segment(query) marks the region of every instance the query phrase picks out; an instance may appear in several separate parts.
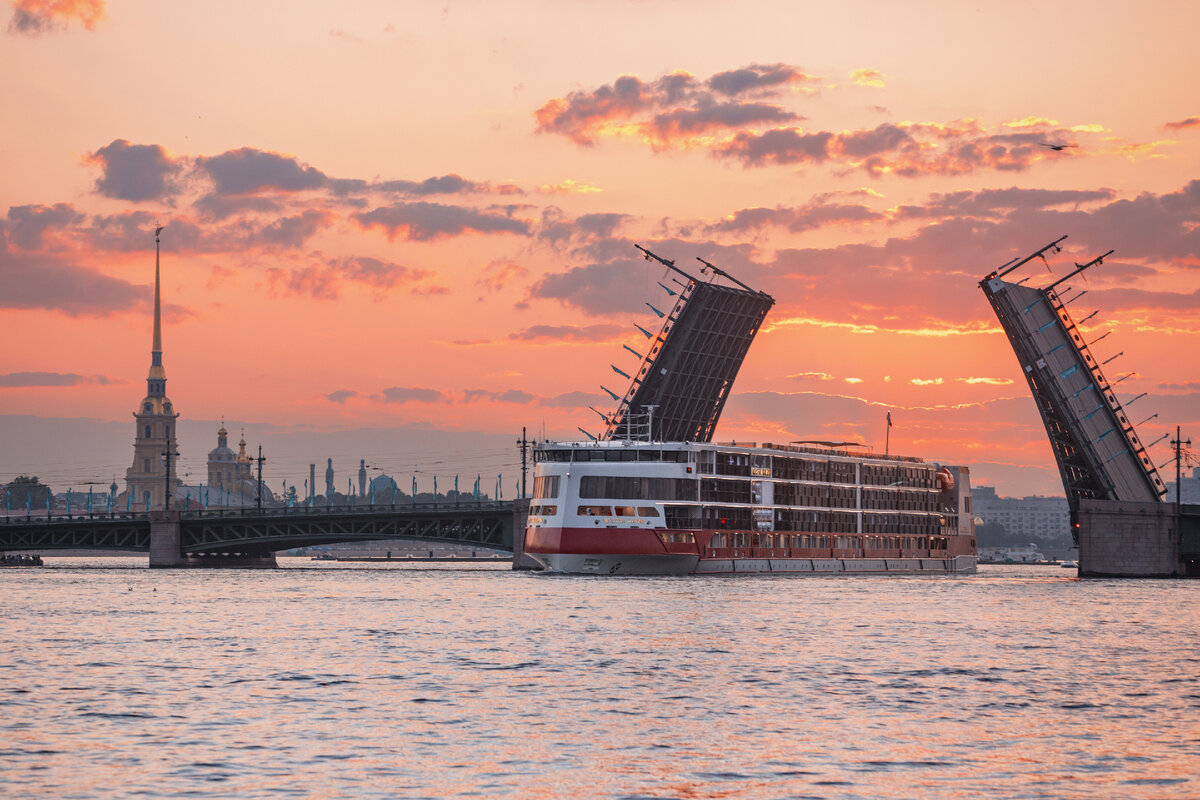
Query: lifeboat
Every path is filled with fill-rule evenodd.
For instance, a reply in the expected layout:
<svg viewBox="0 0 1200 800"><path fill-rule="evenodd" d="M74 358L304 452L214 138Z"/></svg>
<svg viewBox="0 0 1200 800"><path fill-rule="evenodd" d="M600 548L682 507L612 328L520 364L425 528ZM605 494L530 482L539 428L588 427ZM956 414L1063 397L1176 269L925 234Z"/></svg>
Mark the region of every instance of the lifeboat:
<svg viewBox="0 0 1200 800"><path fill-rule="evenodd" d="M952 491L955 487L955 480L953 475L947 468L943 467L937 471L937 476L939 488L942 492L947 492Z"/></svg>

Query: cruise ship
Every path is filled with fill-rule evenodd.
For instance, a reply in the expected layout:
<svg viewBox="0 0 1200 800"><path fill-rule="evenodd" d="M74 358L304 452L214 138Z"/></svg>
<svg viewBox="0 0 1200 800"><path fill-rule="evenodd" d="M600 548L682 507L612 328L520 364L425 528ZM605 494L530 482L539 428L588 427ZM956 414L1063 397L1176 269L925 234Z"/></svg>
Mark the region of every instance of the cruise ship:
<svg viewBox="0 0 1200 800"><path fill-rule="evenodd" d="M606 575L769 574L806 575L851 574L964 574L976 571L976 547L968 467L942 465L909 457L871 454L843 443L810 442L789 444L660 442L616 439L597 441L539 444L534 451L534 487L523 550L549 572Z"/></svg>

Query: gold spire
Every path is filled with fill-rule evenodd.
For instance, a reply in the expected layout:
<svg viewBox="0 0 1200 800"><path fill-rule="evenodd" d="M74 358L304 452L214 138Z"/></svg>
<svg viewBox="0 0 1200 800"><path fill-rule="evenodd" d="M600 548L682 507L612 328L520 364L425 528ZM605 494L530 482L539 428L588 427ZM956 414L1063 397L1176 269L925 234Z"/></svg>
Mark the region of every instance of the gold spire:
<svg viewBox="0 0 1200 800"><path fill-rule="evenodd" d="M155 229L156 253L155 287L154 298L154 321L152 351L152 361L148 377L150 385L149 395L165 395L165 370L162 364L161 324L160 257L160 235L165 226L158 225Z"/></svg>
<svg viewBox="0 0 1200 800"><path fill-rule="evenodd" d="M156 248L156 269L155 280L154 313L153 343L152 351L161 354L162 350L161 337L160 279L160 235L165 226L157 226L155 230Z"/></svg>

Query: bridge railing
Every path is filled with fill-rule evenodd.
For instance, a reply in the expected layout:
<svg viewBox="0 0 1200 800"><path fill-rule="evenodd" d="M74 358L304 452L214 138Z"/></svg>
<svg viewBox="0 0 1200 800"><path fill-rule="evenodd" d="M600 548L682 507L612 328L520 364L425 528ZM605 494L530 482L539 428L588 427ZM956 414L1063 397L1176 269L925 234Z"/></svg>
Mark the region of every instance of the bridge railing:
<svg viewBox="0 0 1200 800"><path fill-rule="evenodd" d="M234 517L292 516L303 515L403 513L453 512L476 510L499 510L512 508L512 501L481 501L456 503L341 504L283 507L265 507L261 510L253 507L216 508L204 509L178 509L183 519Z"/></svg>
<svg viewBox="0 0 1200 800"><path fill-rule="evenodd" d="M190 508L176 508L182 519L203 519L208 518L289 516L313 514L352 514L456 512L511 509L513 501L499 500L474 500L456 503L449 502L427 503L381 503L282 506L257 507L224 507L204 509ZM0 524L37 524L76 523L89 520L149 520L149 512L141 511L74 511L69 513L61 508L49 511L0 514Z"/></svg>
<svg viewBox="0 0 1200 800"><path fill-rule="evenodd" d="M69 515L65 510L55 509L49 514L44 510L39 513L34 512L17 514L18 513L0 514L0 524L25 525L40 523L49 524L95 520L144 520L149 518L146 512L112 512L102 511L84 512L72 511Z"/></svg>

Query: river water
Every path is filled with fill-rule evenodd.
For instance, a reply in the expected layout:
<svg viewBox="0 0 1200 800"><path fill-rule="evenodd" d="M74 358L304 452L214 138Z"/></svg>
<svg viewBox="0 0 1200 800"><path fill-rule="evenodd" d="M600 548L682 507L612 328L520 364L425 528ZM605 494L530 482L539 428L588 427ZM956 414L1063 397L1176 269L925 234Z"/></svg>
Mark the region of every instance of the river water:
<svg viewBox="0 0 1200 800"><path fill-rule="evenodd" d="M1076 581L1073 570L1050 567L986 567L969 577L563 578L513 572L497 565L330 565L285 558L279 570L147 570L145 559L50 558L47 567L0 570L0 796L15 798L237 797L792 798L1160 798L1200 797L1200 581Z"/></svg>

